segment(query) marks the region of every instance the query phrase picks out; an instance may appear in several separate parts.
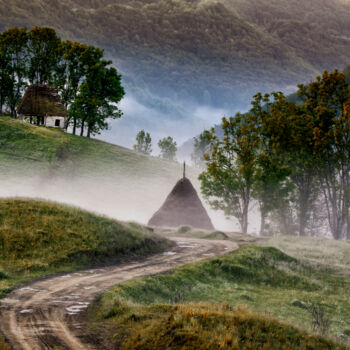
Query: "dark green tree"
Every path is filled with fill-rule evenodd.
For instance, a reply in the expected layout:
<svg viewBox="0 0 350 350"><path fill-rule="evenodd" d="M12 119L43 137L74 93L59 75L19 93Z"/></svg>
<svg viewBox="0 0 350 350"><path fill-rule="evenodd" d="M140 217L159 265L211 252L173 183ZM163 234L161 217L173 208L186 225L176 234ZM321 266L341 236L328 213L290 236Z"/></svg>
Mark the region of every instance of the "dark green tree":
<svg viewBox="0 0 350 350"><path fill-rule="evenodd" d="M59 50L61 41L54 29L46 27L33 27L29 33L29 45L30 57L28 77L31 84L46 84L52 81L54 73L62 57Z"/></svg>
<svg viewBox="0 0 350 350"><path fill-rule="evenodd" d="M11 86L10 66L11 60L10 56L7 51L6 46L2 39L3 35L4 34L0 34L0 113L4 112L3 111L3 106L5 105L9 90Z"/></svg>
<svg viewBox="0 0 350 350"><path fill-rule="evenodd" d="M330 229L334 238L341 239L345 237L345 228L347 229L347 233L350 237L350 219L349 215L350 203L350 111L350 89L344 74L337 71L330 73L324 72L322 76L317 77L316 81L312 82L307 85L299 85L299 89L298 94L303 102L303 108L307 117L312 118L313 124L313 141L311 145L313 153L313 166L317 174L327 210L328 221Z"/></svg>
<svg viewBox="0 0 350 350"><path fill-rule="evenodd" d="M3 78L1 90L6 89L5 101L10 109L11 117L15 118L17 115L16 108L22 96L24 90L27 85L28 49L28 34L26 29L14 27L2 33L1 38L1 46L3 51L4 67L4 71L2 72Z"/></svg>
<svg viewBox="0 0 350 350"><path fill-rule="evenodd" d="M121 84L121 76L114 67L109 67L110 61L101 60L87 67L86 79L80 86L76 99L72 105L72 113L76 115L80 120L81 133L79 134L83 137L85 128L87 128L87 138L92 134L96 134L103 130L108 128L108 119L113 119L120 118L122 114L117 105L124 95L124 90Z"/></svg>
<svg viewBox="0 0 350 350"><path fill-rule="evenodd" d="M65 41L66 42L61 42L58 50L61 58L53 75L53 81L60 94L62 101L66 108L70 107L76 98L78 93L80 84L82 83L86 73L86 66L87 56L89 56L91 52L96 50L94 47L81 44L77 42ZM73 118L73 134L76 134L77 120L77 113L74 113L74 107L68 113L67 126Z"/></svg>

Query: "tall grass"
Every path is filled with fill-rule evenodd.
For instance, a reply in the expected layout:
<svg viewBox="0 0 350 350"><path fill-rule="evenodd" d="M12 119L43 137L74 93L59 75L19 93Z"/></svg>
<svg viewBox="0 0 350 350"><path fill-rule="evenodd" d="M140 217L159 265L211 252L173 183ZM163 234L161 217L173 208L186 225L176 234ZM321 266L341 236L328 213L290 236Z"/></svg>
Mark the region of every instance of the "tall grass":
<svg viewBox="0 0 350 350"><path fill-rule="evenodd" d="M167 333L164 324L173 312L174 318L167 329L176 340L179 332L186 332L194 339L201 329L206 330L205 326L197 322L197 316L191 321L185 322L186 318L180 309L173 309L181 303L187 311L192 310L196 315L199 307L198 303L207 307L213 320L217 319L218 325L213 324L211 332L217 327L230 327L236 314L236 309L243 306L255 314L246 318L238 311L238 318L249 319L257 318L257 323L272 349L288 348L283 342L291 335L293 339L290 349L337 349L334 343L322 340L318 337L309 337L290 326L280 325L283 336L282 342L275 346L275 328L266 331L266 322L273 324L280 322L287 323L311 333L318 333L325 328L315 326L316 321L310 305L317 305L322 312L322 321L327 319L327 330L330 336L345 341L349 340L346 335L350 327L350 308L349 301L350 279L348 275L333 273L323 267L308 264L286 254L275 248L248 245L231 254L175 269L172 273L137 279L117 286L104 294L96 309L92 313L92 318L102 325L106 322L113 324L115 337L123 344L123 339L131 339L133 346L140 343L146 349L157 349L146 344L158 341L150 337L157 337L156 332L151 330L159 327L164 330L163 337ZM247 343L242 343L236 348L243 349L254 349L258 340L247 337ZM225 340L226 333L220 331L215 339L219 342ZM232 311L222 313L218 311L224 303ZM244 335L253 332L254 337L261 337L252 329L245 328ZM240 338L239 332L230 328L233 334ZM182 326L175 325L180 318ZM134 329L138 329L138 336L134 335ZM188 349L196 349L192 345Z"/></svg>
<svg viewBox="0 0 350 350"><path fill-rule="evenodd" d="M156 310L152 317L141 314L130 315L131 320L139 317L139 321L128 339L122 343L121 349L125 350L158 349L186 349L191 350L226 349L259 349L263 350L298 349L318 350L327 349L345 349L345 346L336 345L332 341L326 340L319 336L307 334L287 324L283 324L272 318L252 313L243 308L233 309L228 305L198 304L189 304L170 307L164 312L160 314Z"/></svg>

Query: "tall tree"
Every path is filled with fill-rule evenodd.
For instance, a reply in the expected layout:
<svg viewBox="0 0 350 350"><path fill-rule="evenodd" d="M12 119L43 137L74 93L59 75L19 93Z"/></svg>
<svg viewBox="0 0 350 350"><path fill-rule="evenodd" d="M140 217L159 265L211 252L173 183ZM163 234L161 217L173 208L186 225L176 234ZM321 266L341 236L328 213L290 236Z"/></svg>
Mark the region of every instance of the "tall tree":
<svg viewBox="0 0 350 350"><path fill-rule="evenodd" d="M3 111L3 107L5 104L9 91L11 83L10 68L11 59L9 54L6 48L6 46L2 39L4 34L0 34L0 113L4 112Z"/></svg>
<svg viewBox="0 0 350 350"><path fill-rule="evenodd" d="M304 106L287 100L282 93L278 92L271 95L267 94L263 97L259 94L256 95L251 112L257 117L257 125L261 128L260 132L261 146L264 151L264 165L269 164L269 167L261 173L264 178L269 179L272 175L277 176L282 185L280 196L282 199L282 194L287 195L286 189L291 190L290 180L295 187L294 194L290 199L295 207L299 226L299 235L305 235L312 208L318 194L316 185L317 179L313 159L314 155L311 147L313 140L313 118L305 112ZM284 225L286 232L292 233L291 229ZM283 208L283 203L280 202L278 210ZM281 218L283 222L287 223L287 218ZM280 188L275 182L275 189ZM284 211L279 210L282 215L284 215Z"/></svg>
<svg viewBox="0 0 350 350"><path fill-rule="evenodd" d="M31 84L47 84L52 80L54 71L56 70L60 60L61 59L59 50L61 41L57 35L54 29L46 27L33 27L29 33L29 47L31 55L29 66L29 70L28 77Z"/></svg>
<svg viewBox="0 0 350 350"><path fill-rule="evenodd" d="M348 111L350 103L350 90L344 74L337 71L330 73L326 71L313 82L307 85L299 85L299 97L303 100L305 112L314 119L314 127L313 131L314 137L313 149L315 165L326 204L330 229L334 238L339 239L344 238L344 230L346 223L350 221L349 217L350 163L350 121Z"/></svg>
<svg viewBox="0 0 350 350"><path fill-rule="evenodd" d="M82 83L86 73L86 58L94 48L77 42L66 41L60 43L58 51L61 58L53 74L53 81L60 94L62 101L66 108L69 108L77 96L80 84ZM76 134L77 120L77 114L73 109L69 111L66 123L67 128L72 118L73 118L73 134Z"/></svg>
<svg viewBox="0 0 350 350"><path fill-rule="evenodd" d="M107 119L113 119L120 118L122 114L117 105L125 93L121 83L121 76L114 67L109 67L110 61L100 60L91 65L87 64L85 81L80 85L77 97L72 106L72 110L80 117L81 137L84 133L85 127L87 127L87 136L89 137L93 134L99 133L100 131L108 128Z"/></svg>
<svg viewBox="0 0 350 350"><path fill-rule="evenodd" d="M9 59L5 67L5 84L7 91L6 102L10 109L11 113L11 117L15 118L17 115L16 108L22 96L23 91L26 86L28 59L28 34L26 29L14 27L2 33L1 38L1 45L3 50L5 50L5 60Z"/></svg>
<svg viewBox="0 0 350 350"><path fill-rule="evenodd" d="M223 139L219 139L215 134L214 128L208 135L210 143L210 150L206 157L206 162L207 170L200 175L202 193L213 208L223 210L225 215L234 217L238 220L243 233L247 233L248 227L248 218L249 206L251 202L254 184L257 171L257 149L258 142L256 133L252 131L252 126L247 115L237 114L236 117L222 118Z"/></svg>

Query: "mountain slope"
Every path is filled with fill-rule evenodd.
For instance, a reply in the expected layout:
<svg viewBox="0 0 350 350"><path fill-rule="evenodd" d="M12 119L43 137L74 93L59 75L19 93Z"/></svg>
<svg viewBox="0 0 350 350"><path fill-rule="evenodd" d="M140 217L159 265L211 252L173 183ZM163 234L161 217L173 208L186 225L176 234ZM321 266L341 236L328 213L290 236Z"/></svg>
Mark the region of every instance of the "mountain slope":
<svg viewBox="0 0 350 350"><path fill-rule="evenodd" d="M0 0L2 29L14 25L49 25L55 27L63 36L95 43L106 48L108 53L115 58L117 64L125 74L125 78L128 84L150 90L154 93L187 102L197 102L222 106L232 106L246 99L256 91L283 88L309 78L322 69L343 68L350 60L350 3L338 0L315 0L302 3L298 1L188 0L158 0L138 1L114 0L92 1L75 0L53 1L36 0L25 3L19 0L8 2Z"/></svg>

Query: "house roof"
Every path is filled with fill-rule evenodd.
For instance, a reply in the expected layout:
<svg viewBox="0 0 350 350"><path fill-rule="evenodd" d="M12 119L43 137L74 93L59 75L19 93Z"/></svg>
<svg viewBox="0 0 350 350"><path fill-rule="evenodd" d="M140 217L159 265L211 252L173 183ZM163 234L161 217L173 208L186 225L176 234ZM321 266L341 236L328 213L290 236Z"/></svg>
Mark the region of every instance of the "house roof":
<svg viewBox="0 0 350 350"><path fill-rule="evenodd" d="M23 115L30 116L36 116L40 117L47 116L60 116L67 117L67 111L61 100L61 99L55 87L47 85L42 84L40 85L31 85L27 88L18 108L18 113Z"/></svg>

